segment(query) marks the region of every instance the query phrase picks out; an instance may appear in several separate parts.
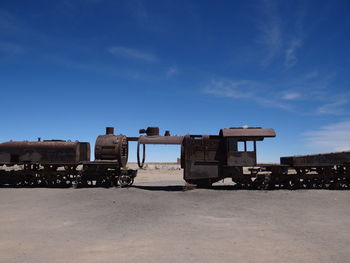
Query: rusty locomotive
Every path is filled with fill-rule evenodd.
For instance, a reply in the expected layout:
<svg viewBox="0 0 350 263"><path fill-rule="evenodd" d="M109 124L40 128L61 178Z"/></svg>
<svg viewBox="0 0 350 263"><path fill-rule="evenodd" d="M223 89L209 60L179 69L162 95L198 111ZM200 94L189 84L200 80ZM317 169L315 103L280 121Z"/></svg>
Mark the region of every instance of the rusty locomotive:
<svg viewBox="0 0 350 263"><path fill-rule="evenodd" d="M241 127L221 129L218 135L199 135L171 136L169 131L165 132L164 136L159 136L159 127L151 127L139 130L140 134L146 134L138 137L127 137L123 135L114 135L114 128L106 127L106 134L97 137L95 145L95 160L90 162L90 144L86 142L76 142L56 140L29 142L17 142L13 141L0 143L0 185L15 186L82 186L101 185L106 186L119 185L123 187L132 185L138 171L125 168L128 160L129 141L137 141L137 161L141 169L145 162L145 144L173 144L181 146L181 164L185 182L202 187L209 187L214 183L227 178L231 178L236 188L251 189L291 189L310 188L333 189L350 189L350 151L333 153L301 156L281 157L279 164L257 164L257 142L277 135L273 129L265 129L258 127ZM141 146L143 154L141 159Z"/></svg>
<svg viewBox="0 0 350 263"><path fill-rule="evenodd" d="M13 186L56 186L60 187L67 186L76 186L99 185L105 186L118 185L123 187L132 185L137 171L129 169L124 169L127 163L128 155L128 141L126 136L122 135L114 135L114 128L107 126L105 135L99 135L96 140L95 147L95 160L90 162L90 144L87 142L57 140L19 141L12 141L0 143L0 185Z"/></svg>
<svg viewBox="0 0 350 263"><path fill-rule="evenodd" d="M251 189L299 189L303 188L330 189L350 189L350 151L334 153L286 157L280 157L280 164L257 164L257 141L262 141L266 138L276 136L274 129L250 128L244 127L221 129L218 135L199 135L171 136L167 130L164 136L159 136L159 127L151 127L139 131L147 134L138 138L133 137L129 139L138 141L138 159L139 167L142 167L145 161L145 144L176 144L181 145L181 167L184 171L184 181L202 187L209 187L214 183L227 178L231 178L236 188ZM143 145L143 155L140 159L140 145Z"/></svg>

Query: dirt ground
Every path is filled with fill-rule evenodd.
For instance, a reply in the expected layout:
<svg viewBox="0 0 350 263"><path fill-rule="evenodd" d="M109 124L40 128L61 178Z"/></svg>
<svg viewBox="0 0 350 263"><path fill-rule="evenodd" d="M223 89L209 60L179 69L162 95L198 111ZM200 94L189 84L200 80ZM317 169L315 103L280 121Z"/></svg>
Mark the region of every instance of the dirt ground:
<svg viewBox="0 0 350 263"><path fill-rule="evenodd" d="M38 188L28 189L0 188L0 262L28 262L32 263L51 262L248 262L349 262L350 254L350 191L308 190L289 191L285 190L265 191L231 190L229 181L217 184L213 189L196 189L184 191L184 183L182 179L182 171L175 166L163 167L156 166L140 171L133 187L126 189L113 188L57 189Z"/></svg>

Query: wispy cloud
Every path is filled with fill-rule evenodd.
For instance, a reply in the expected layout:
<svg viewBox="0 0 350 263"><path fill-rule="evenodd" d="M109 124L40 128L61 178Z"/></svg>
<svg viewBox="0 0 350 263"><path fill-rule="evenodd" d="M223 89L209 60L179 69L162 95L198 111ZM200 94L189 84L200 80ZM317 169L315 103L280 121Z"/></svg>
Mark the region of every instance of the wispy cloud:
<svg viewBox="0 0 350 263"><path fill-rule="evenodd" d="M212 80L210 84L203 90L204 93L222 97L226 97L234 99L248 100L253 101L267 107L288 109L289 107L288 105L273 97L274 96L268 96L265 91L263 95L261 92L268 89L262 84L247 80L232 81L228 80Z"/></svg>
<svg viewBox="0 0 350 263"><path fill-rule="evenodd" d="M114 46L107 49L107 51L111 54L117 57L123 57L131 59L144 61L149 62L154 62L158 61L158 59L155 55L136 49L120 46Z"/></svg>
<svg viewBox="0 0 350 263"><path fill-rule="evenodd" d="M333 151L341 151L350 150L350 120L345 121L327 125L319 128L318 130L310 131L307 132L303 135L306 137L307 145L316 151L330 152Z"/></svg>
<svg viewBox="0 0 350 263"><path fill-rule="evenodd" d="M301 94L297 92L293 91L287 91L289 92L285 92L282 96L282 99L287 100L294 100L301 97Z"/></svg>
<svg viewBox="0 0 350 263"><path fill-rule="evenodd" d="M332 98L331 99L332 102L328 103L326 103L317 108L316 111L317 114L326 115L340 115L348 113L347 109L345 107L349 102L349 98L345 97L339 98L340 97Z"/></svg>
<svg viewBox="0 0 350 263"><path fill-rule="evenodd" d="M285 51L285 66L288 68L292 67L295 65L296 65L298 59L297 58L296 53L297 49L301 47L302 43L302 39L299 37L300 38L295 37L289 42L287 47Z"/></svg>
<svg viewBox="0 0 350 263"><path fill-rule="evenodd" d="M259 22L257 26L259 34L258 41L264 49L264 55L260 64L264 67L268 66L278 59L284 61L284 65L286 68L290 68L296 65L298 60L297 55L297 50L302 47L304 40L304 18L306 10L305 6L299 6L296 18L292 23L288 24L281 18L282 14L282 9L278 6L279 2L271 0L263 0L260 11L264 17Z"/></svg>
<svg viewBox="0 0 350 263"><path fill-rule="evenodd" d="M306 8L305 4L301 2L297 9L296 19L294 21L291 32L290 33L290 37L286 40L285 55L285 59L284 63L286 68L290 68L296 65L298 60L297 55L297 51L301 48L306 37L304 31L304 21L306 13Z"/></svg>
<svg viewBox="0 0 350 263"><path fill-rule="evenodd" d="M276 56L281 52L282 44L282 33L281 22L278 13L277 7L273 1L262 1L262 6L261 11L263 12L264 18L259 22L258 26L259 34L259 38L258 42L259 42L264 46L265 50L265 54L260 64L265 67L272 63Z"/></svg>
<svg viewBox="0 0 350 263"><path fill-rule="evenodd" d="M339 90L338 93L332 83L334 75L330 74L321 75L315 70L304 74L273 80L243 80L213 79L202 89L203 93L240 100L251 100L265 107L278 108L298 113L304 115L350 115L349 106L350 108L350 93Z"/></svg>

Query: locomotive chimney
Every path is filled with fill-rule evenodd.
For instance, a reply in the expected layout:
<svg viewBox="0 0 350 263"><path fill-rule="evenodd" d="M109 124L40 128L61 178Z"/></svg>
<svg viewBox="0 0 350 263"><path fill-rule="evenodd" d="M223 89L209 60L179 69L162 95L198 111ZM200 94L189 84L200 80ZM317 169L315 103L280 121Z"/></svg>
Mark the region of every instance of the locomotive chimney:
<svg viewBox="0 0 350 263"><path fill-rule="evenodd" d="M113 136L114 132L114 127L106 127L106 135L112 134Z"/></svg>

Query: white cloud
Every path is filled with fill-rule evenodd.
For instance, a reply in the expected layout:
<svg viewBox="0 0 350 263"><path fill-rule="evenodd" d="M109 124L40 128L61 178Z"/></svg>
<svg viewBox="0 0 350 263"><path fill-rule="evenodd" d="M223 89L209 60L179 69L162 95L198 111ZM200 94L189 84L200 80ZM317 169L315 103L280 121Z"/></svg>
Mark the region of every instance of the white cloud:
<svg viewBox="0 0 350 263"><path fill-rule="evenodd" d="M287 100L294 100L301 97L301 94L297 92L290 91L285 93L284 93L282 97L282 99Z"/></svg>
<svg viewBox="0 0 350 263"><path fill-rule="evenodd" d="M321 127L320 129L313 131L306 132L305 134L308 146L314 149L312 150L325 152L350 150L350 120L336 123Z"/></svg>
<svg viewBox="0 0 350 263"><path fill-rule="evenodd" d="M154 55L153 54L142 51L135 49L125 47L121 46L114 46L107 49L109 53L115 56L120 57L131 58L129 59L140 60L149 62L153 62L158 61L158 58Z"/></svg>

